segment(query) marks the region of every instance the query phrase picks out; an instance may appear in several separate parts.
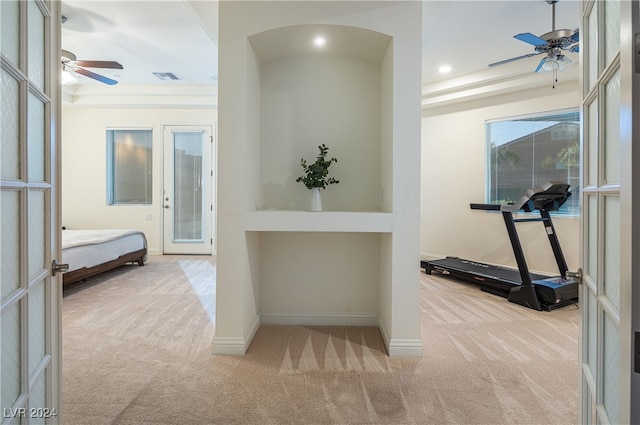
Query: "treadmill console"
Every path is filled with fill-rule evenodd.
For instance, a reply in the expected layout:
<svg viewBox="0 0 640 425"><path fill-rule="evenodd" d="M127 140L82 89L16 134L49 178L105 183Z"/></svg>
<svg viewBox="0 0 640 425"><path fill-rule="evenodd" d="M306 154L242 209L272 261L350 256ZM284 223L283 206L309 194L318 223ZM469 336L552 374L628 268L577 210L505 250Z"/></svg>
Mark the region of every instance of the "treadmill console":
<svg viewBox="0 0 640 425"><path fill-rule="evenodd" d="M516 201L508 204L480 204L474 203L470 204L470 209L491 210L510 212L516 212L520 210L527 212L532 212L537 210L556 211L566 202L571 195L569 191L570 185L563 182L547 182L540 187L529 189Z"/></svg>
<svg viewBox="0 0 640 425"><path fill-rule="evenodd" d="M569 191L570 184L565 183L549 182L544 184L542 190L533 194L523 208L527 212L531 212L536 210L557 211L568 199L572 195Z"/></svg>

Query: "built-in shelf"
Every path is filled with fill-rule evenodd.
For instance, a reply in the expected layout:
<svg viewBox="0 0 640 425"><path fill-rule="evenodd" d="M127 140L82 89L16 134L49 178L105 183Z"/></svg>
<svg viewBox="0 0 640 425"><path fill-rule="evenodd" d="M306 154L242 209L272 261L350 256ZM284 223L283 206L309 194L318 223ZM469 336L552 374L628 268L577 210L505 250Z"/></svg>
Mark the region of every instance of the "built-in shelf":
<svg viewBox="0 0 640 425"><path fill-rule="evenodd" d="M332 211L318 212L275 210L262 210L248 213L245 222L245 231L304 232L358 232L391 233L393 229L393 217L392 213L372 212L340 212Z"/></svg>

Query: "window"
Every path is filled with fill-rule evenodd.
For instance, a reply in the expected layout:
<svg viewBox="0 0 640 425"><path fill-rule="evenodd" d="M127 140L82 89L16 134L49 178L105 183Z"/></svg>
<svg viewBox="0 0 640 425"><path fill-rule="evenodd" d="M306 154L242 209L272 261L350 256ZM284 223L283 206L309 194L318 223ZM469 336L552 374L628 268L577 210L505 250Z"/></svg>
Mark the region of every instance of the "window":
<svg viewBox="0 0 640 425"><path fill-rule="evenodd" d="M572 195L558 213L573 215L579 214L580 137L580 118L577 110L548 113L542 115L511 118L507 120L499 120L487 122L486 129L488 172L487 202L500 204L517 201L527 189L537 187L548 181L562 181L570 184Z"/></svg>
<svg viewBox="0 0 640 425"><path fill-rule="evenodd" d="M152 132L149 128L142 130L107 130L107 204L112 205L146 205L152 203Z"/></svg>

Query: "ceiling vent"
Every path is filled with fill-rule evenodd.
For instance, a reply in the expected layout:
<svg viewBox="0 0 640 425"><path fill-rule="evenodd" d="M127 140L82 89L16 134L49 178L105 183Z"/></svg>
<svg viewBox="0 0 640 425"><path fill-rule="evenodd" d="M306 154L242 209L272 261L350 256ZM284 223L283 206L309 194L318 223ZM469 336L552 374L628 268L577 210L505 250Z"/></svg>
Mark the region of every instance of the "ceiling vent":
<svg viewBox="0 0 640 425"><path fill-rule="evenodd" d="M179 80L179 78L174 74L170 72L153 72L153 75L157 77L158 79L163 80Z"/></svg>

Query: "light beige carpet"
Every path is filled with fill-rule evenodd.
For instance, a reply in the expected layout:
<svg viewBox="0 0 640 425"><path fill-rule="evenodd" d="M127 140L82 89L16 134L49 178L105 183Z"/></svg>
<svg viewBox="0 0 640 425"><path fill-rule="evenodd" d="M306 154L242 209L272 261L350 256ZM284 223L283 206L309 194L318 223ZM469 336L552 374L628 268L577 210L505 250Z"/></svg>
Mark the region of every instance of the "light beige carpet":
<svg viewBox="0 0 640 425"><path fill-rule="evenodd" d="M128 266L64 290L63 424L471 424L577 424L578 373L577 348L579 314L576 306L549 312L537 312L510 303L467 284L421 273L422 338L425 346L424 358L414 359L388 358L377 328L345 327L261 326L245 357L215 356L211 354L213 291L205 286L216 262L211 257L153 256L144 267Z"/></svg>

